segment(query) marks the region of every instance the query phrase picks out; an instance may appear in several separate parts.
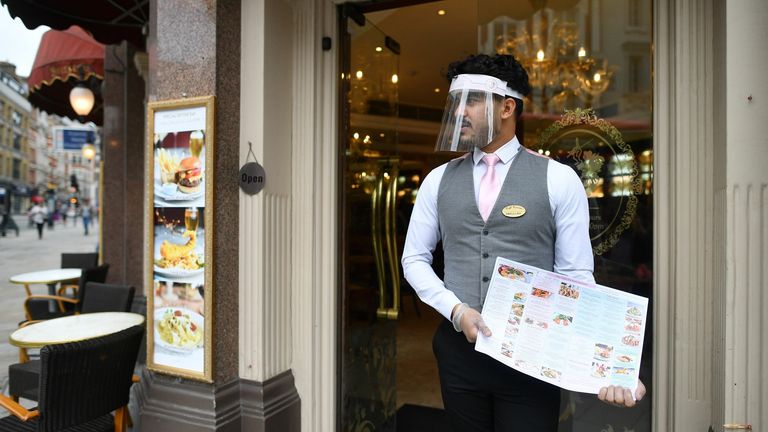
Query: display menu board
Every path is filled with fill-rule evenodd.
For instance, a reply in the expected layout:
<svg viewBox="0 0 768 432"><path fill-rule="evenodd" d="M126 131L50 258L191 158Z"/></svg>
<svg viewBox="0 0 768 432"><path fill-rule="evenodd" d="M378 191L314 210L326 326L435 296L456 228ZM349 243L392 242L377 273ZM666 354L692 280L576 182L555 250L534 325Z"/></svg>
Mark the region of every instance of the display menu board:
<svg viewBox="0 0 768 432"><path fill-rule="evenodd" d="M214 132L213 127L213 96L148 103L148 165L151 171L147 183L149 220L147 239L152 291L148 296L147 336L148 348L148 368L160 372L210 382L212 378L212 300L213 296L212 273L212 197Z"/></svg>

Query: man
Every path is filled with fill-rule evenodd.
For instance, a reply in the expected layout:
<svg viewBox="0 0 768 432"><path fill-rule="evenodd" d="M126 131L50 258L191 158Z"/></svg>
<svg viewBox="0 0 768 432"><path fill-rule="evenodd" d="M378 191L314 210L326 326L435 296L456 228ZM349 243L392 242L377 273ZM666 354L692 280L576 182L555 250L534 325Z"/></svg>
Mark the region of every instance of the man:
<svg viewBox="0 0 768 432"><path fill-rule="evenodd" d="M43 234L43 230L44 224L48 215L48 211L46 206L42 203L35 203L28 213L33 223L36 225L38 233L38 237L41 241Z"/></svg>
<svg viewBox="0 0 768 432"><path fill-rule="evenodd" d="M91 220L92 214L92 209L88 199L86 199L81 207L81 213L84 230L84 235L88 236L89 232L89 228Z"/></svg>
<svg viewBox="0 0 768 432"><path fill-rule="evenodd" d="M557 431L560 395L558 388L512 369L473 348L478 334L491 335L479 312L485 297L496 257L500 256L590 282L594 282L592 252L588 229L589 215L585 191L577 175L571 168L523 148L515 135L516 122L523 110L523 97L530 92L527 73L513 57L477 55L451 64L448 71L451 86L436 151L465 151L469 153L433 170L421 185L411 218L402 259L405 277L422 299L445 317L433 338L433 349L437 359L443 400L449 421L455 431ZM645 389L640 382L635 398L628 389L609 387L601 390L599 398L609 404L631 406L644 395ZM444 280L440 280L431 268L432 254L439 240L444 244ZM524 214L501 211L509 205L525 208Z"/></svg>

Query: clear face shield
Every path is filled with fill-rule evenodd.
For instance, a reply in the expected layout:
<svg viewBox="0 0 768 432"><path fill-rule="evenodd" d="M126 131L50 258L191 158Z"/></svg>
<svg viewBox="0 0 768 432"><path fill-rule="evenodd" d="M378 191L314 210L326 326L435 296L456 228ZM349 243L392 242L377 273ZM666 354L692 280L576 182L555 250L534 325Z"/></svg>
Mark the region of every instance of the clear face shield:
<svg viewBox="0 0 768 432"><path fill-rule="evenodd" d="M501 128L501 103L495 103L494 99L500 101L507 97L518 97L522 100L522 95L508 88L507 83L497 78L485 75L462 74L455 77L452 81L443 117L441 129L436 144L435 151L463 152L471 151L476 147L485 147L499 135Z"/></svg>

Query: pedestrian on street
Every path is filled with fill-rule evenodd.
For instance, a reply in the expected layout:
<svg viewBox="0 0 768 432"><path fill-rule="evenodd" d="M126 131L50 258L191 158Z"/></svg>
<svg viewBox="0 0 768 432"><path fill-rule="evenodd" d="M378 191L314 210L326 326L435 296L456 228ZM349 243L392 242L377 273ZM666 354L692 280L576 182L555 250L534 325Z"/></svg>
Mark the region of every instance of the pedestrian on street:
<svg viewBox="0 0 768 432"><path fill-rule="evenodd" d="M81 211L82 221L84 228L84 235L88 236L89 232L89 226L91 222L92 213L92 209L88 200L85 200L81 207Z"/></svg>
<svg viewBox="0 0 768 432"><path fill-rule="evenodd" d="M65 204L62 204L60 208L61 208L60 212L62 216L62 224L65 228L68 216L69 206Z"/></svg>
<svg viewBox="0 0 768 432"><path fill-rule="evenodd" d="M489 337L491 333L479 311L485 299L495 259L499 256L594 283L587 196L578 175L569 167L524 148L515 134L517 122L523 110L523 98L530 93L528 74L519 62L511 55L476 55L448 66L448 78L451 82L444 119L436 147L437 151L465 152L464 156L455 159L433 170L424 180L416 200L407 234L402 260L405 277L421 298L445 317L436 331L433 342L447 419L455 431L522 431L555 432L558 428L560 388L521 373L474 349L474 344L479 334ZM599 399L616 406L633 406L646 392L640 382L635 397L626 389L613 386L601 389ZM443 244L445 278L441 281L431 266L438 241ZM510 216L501 209L512 206L526 209L522 217Z"/></svg>
<svg viewBox="0 0 768 432"><path fill-rule="evenodd" d="M72 226L76 226L76 210L74 204L70 204L67 209L66 214L67 212L67 217L71 219L72 221Z"/></svg>
<svg viewBox="0 0 768 432"><path fill-rule="evenodd" d="M44 225L48 214L47 208L44 204L40 203L36 203L29 211L29 216L37 228L38 234L38 238L42 239Z"/></svg>

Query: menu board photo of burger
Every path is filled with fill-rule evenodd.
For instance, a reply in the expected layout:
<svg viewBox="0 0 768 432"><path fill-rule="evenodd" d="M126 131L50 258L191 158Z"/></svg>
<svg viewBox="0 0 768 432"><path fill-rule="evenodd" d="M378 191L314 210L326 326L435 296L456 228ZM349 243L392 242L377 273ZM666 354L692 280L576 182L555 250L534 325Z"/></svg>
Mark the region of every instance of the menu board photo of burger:
<svg viewBox="0 0 768 432"><path fill-rule="evenodd" d="M204 207L204 168L205 136L203 130L190 130L170 133L155 133L155 164L154 200L155 206L162 207L189 206Z"/></svg>
<svg viewBox="0 0 768 432"><path fill-rule="evenodd" d="M213 212L211 198L212 166L213 130L213 96L148 103L147 159L152 171L147 183L150 223L147 229L148 246L146 251L151 263L151 276L147 284L156 288L148 298L147 329L147 366L154 371L208 382L212 381L212 296L212 254L211 228L213 224Z"/></svg>

